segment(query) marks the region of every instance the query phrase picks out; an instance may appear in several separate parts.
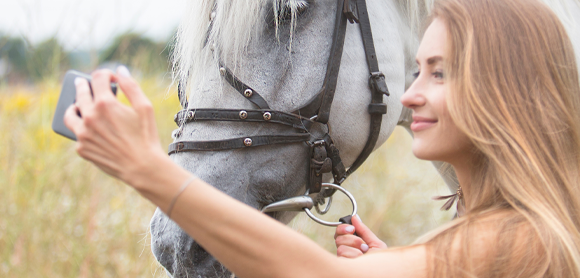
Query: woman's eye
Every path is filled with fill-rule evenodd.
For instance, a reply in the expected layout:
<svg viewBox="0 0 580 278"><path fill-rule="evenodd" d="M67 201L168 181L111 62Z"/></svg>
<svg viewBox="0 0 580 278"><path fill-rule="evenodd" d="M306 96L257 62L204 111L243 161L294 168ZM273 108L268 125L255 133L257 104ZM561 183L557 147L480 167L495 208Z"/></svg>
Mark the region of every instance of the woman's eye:
<svg viewBox="0 0 580 278"><path fill-rule="evenodd" d="M420 71L417 72L412 74L415 79L417 79L419 77L420 73Z"/></svg>
<svg viewBox="0 0 580 278"><path fill-rule="evenodd" d="M439 79L443 79L444 76L442 71L436 71L432 73L435 78Z"/></svg>

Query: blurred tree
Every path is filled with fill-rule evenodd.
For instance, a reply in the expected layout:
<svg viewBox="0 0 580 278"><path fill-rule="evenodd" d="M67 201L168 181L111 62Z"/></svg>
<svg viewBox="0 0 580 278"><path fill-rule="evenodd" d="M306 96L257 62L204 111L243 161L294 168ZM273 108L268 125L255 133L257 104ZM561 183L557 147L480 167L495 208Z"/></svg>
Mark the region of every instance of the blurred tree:
<svg viewBox="0 0 580 278"><path fill-rule="evenodd" d="M6 59L7 63L8 61L12 67L12 71L16 71L18 72L25 73L27 68L26 61L27 57L28 47L25 41L21 38L17 38L5 36L0 36L0 58Z"/></svg>
<svg viewBox="0 0 580 278"><path fill-rule="evenodd" d="M43 79L58 78L62 72L70 67L70 60L67 53L57 39L53 37L46 40L35 46L31 51L30 56L27 62L29 76L34 81L38 81Z"/></svg>
<svg viewBox="0 0 580 278"><path fill-rule="evenodd" d="M24 39L0 35L0 61L1 65L0 82L4 81L13 80L26 79L28 66L27 62L29 51L29 47Z"/></svg>
<svg viewBox="0 0 580 278"><path fill-rule="evenodd" d="M147 75L165 72L169 69L169 58L170 50L166 42L155 42L148 38L142 36L136 33L126 33L120 35L114 39L110 46L101 52L99 59L100 64L107 62L116 62L124 64L142 73Z"/></svg>

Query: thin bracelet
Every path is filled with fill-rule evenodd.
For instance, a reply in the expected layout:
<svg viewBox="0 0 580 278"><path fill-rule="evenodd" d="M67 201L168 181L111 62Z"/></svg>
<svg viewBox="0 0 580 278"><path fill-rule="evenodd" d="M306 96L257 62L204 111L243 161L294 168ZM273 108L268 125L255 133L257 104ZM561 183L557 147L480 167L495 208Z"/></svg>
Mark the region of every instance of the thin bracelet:
<svg viewBox="0 0 580 278"><path fill-rule="evenodd" d="M168 218L172 218L170 216L174 206L178 198L185 190L191 183L193 181L198 178L194 176L185 181L179 189L179 190L173 198L167 210L167 212L166 214Z"/></svg>

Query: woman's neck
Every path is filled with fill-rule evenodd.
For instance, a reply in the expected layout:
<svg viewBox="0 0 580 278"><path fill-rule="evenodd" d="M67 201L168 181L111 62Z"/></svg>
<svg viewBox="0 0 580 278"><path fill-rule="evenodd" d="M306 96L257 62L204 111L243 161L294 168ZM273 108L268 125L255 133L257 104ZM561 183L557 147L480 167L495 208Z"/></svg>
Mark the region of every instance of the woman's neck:
<svg viewBox="0 0 580 278"><path fill-rule="evenodd" d="M466 209L468 211L472 202L470 202L472 195L471 181L473 172L474 166L473 160L471 158L467 158L460 161L450 164L453 166L458 179L458 181L462 191L462 197L465 203Z"/></svg>

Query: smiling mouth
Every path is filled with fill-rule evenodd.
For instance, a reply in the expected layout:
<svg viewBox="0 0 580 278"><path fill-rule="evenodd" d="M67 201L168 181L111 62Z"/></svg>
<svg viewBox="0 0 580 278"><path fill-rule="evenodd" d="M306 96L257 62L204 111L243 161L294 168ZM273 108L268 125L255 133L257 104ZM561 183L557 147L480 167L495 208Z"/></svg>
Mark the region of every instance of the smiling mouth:
<svg viewBox="0 0 580 278"><path fill-rule="evenodd" d="M413 132L416 132L424 130L429 128L433 126L438 122L437 120L429 119L414 119L414 120L410 127Z"/></svg>

